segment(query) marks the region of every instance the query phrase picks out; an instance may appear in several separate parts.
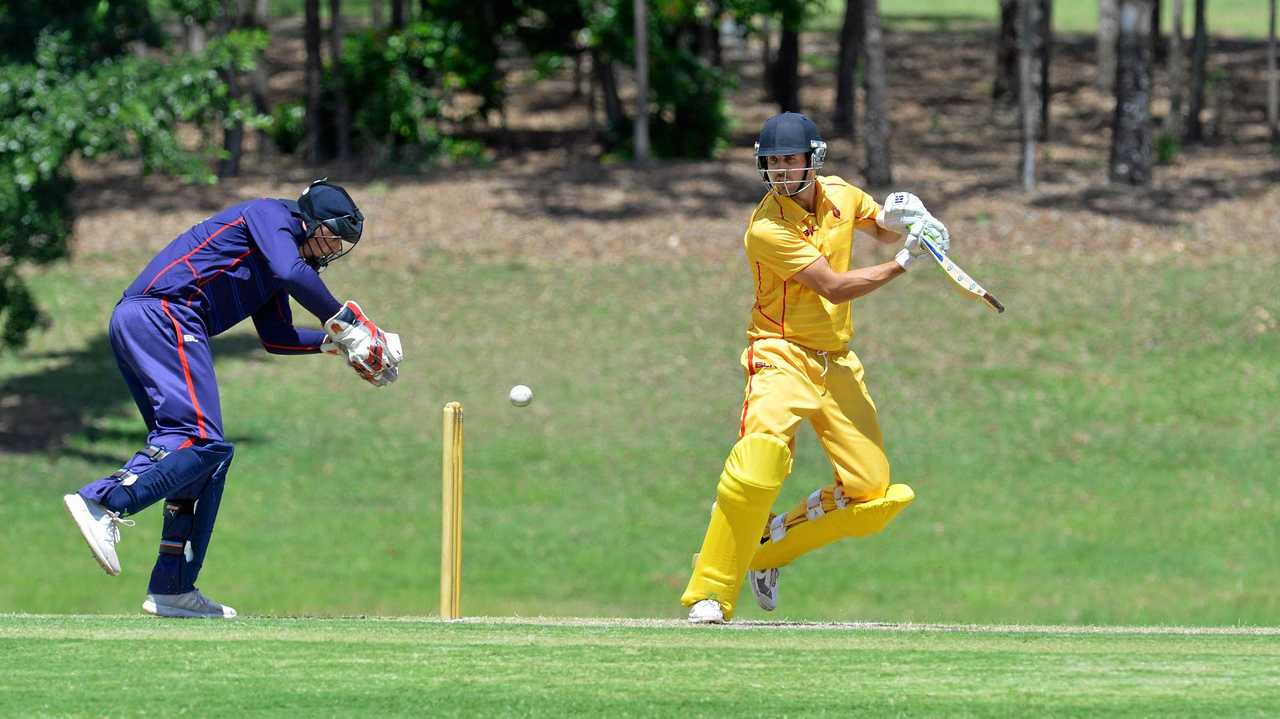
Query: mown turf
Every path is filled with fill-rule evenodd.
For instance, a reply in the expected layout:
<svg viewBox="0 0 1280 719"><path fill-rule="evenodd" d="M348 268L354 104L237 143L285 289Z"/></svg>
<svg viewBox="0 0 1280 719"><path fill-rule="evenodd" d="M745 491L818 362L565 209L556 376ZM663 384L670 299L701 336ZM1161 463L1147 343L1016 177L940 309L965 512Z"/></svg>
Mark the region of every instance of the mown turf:
<svg viewBox="0 0 1280 719"><path fill-rule="evenodd" d="M736 434L742 382L737 362L750 289L739 262L549 268L435 257L391 264L372 255L342 263L325 275L339 295L359 298L375 319L403 334L408 358L399 384L373 391L330 357L273 358L261 352L247 327L214 340L227 432L238 449L201 588L249 613L423 615L437 608L440 406L461 399L467 412L463 611L472 615L673 616L705 523L721 463ZM919 499L882 535L825 549L784 570L780 616L791 619L1070 623L1276 624L1280 613L1280 489L1273 480L1280 433L1274 398L1280 390L1280 301L1272 291L1278 257L1262 248L1248 255L1053 256L1009 258L969 251L965 264L1011 308L1001 317L951 291L942 273L916 273L856 304L858 350L881 413L896 480L914 485ZM0 553L0 611L44 612L137 612L155 550L160 513L148 510L123 537L123 577L101 575L62 510L59 495L112 470L142 442L141 426L105 345L104 328L113 300L147 256L138 251L79 259L32 280L54 323L26 352L0 357L4 420L32 433L0 454L0 526L8 552ZM805 428L780 505L798 500L831 476L811 431ZM505 391L519 381L535 388L531 407L512 408Z"/></svg>
<svg viewBox="0 0 1280 719"><path fill-rule="evenodd" d="M1039 631L959 631L801 627L698 628L591 623L585 626L511 622L450 624L418 620L332 619L248 619L227 623L112 617L43 617L0 615L0 715L13 716L474 716L931 716L970 717L1013 716L1205 717L1265 716L1280 704L1280 647L1275 636L1166 634L1068 634Z"/></svg>

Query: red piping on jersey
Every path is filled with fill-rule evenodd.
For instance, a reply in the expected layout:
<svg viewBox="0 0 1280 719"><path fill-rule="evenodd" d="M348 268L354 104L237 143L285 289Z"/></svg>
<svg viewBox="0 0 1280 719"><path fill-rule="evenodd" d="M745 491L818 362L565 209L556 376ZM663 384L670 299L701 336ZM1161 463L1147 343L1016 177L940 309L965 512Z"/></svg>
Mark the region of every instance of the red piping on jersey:
<svg viewBox="0 0 1280 719"><path fill-rule="evenodd" d="M777 323L779 324L781 336L784 340L786 336L785 331L786 296L787 286L787 281L784 279L782 289L782 308L781 321Z"/></svg>
<svg viewBox="0 0 1280 719"><path fill-rule="evenodd" d="M244 224L244 218L240 217L234 222L224 225L211 235L205 240L182 257L174 260L160 270L152 279L142 292L146 293L164 273L180 262L187 262L190 256L201 249L228 228Z"/></svg>
<svg viewBox="0 0 1280 719"><path fill-rule="evenodd" d="M255 248L250 248L233 260L227 267L220 269L215 273L207 278L198 281L196 286L202 286L215 279L222 274L233 268L257 249Z"/></svg>
<svg viewBox="0 0 1280 719"><path fill-rule="evenodd" d="M176 341L177 351L183 371L189 395L195 411L199 436L202 440L207 436L202 412L195 392L194 385L185 351L183 333L180 325L169 310L169 303L167 299L162 299L162 309L173 325Z"/></svg>
<svg viewBox="0 0 1280 719"><path fill-rule="evenodd" d="M298 351L315 351L319 349L319 345L307 346L298 346L274 344L263 340L262 343L265 348L274 349L278 349Z"/></svg>
<svg viewBox="0 0 1280 719"><path fill-rule="evenodd" d="M194 265L188 259L184 258L184 263L188 268L191 272L194 278L199 278L199 273L196 269Z"/></svg>
<svg viewBox="0 0 1280 719"><path fill-rule="evenodd" d="M749 345L748 350L747 362L748 380L741 413L740 423L739 440L745 435L745 423L751 391L753 377L755 373L753 345Z"/></svg>

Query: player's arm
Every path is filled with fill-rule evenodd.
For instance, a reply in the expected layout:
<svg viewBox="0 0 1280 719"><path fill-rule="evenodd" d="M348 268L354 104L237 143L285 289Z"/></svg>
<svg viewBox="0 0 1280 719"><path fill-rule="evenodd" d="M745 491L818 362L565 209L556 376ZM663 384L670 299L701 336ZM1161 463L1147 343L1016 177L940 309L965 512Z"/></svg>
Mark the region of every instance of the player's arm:
<svg viewBox="0 0 1280 719"><path fill-rule="evenodd" d="M268 352L273 354L290 355L313 354L323 352L336 353L337 349L324 331L294 327L287 296L283 293L277 293L252 315L252 320L263 347Z"/></svg>
<svg viewBox="0 0 1280 719"><path fill-rule="evenodd" d="M904 272L905 268L898 261L891 261L880 264L837 273L823 256L792 276L794 280L817 293L831 303L838 304L863 296L877 289Z"/></svg>
<svg viewBox="0 0 1280 719"><path fill-rule="evenodd" d="M342 306L327 288L316 271L303 258L289 228L290 219L288 211L282 207L276 208L268 204L248 208L244 215L254 242L266 260L271 273L283 282L289 295L322 322L338 313Z"/></svg>

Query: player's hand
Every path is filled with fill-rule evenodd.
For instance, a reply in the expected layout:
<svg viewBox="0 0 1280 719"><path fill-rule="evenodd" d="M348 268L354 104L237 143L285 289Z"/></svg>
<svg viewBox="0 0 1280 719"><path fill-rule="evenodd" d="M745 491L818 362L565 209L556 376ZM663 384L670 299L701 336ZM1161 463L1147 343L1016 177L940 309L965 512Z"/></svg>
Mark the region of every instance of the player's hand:
<svg viewBox="0 0 1280 719"><path fill-rule="evenodd" d="M878 226L887 230L900 234L908 234L913 226L921 221L930 214L920 199L913 194L904 192L896 192L888 195L883 206L877 214L875 219Z"/></svg>
<svg viewBox="0 0 1280 719"><path fill-rule="evenodd" d="M325 330L328 337L345 353L348 363L368 377L376 377L389 368L397 367L403 359L403 352L398 334L384 332L366 316L355 301L347 301L335 316L326 321Z"/></svg>
<svg viewBox="0 0 1280 719"><path fill-rule="evenodd" d="M950 241L949 232L943 223L935 218L931 215L928 215L917 224L920 229L920 234L924 237L936 248L946 255L950 250Z"/></svg>

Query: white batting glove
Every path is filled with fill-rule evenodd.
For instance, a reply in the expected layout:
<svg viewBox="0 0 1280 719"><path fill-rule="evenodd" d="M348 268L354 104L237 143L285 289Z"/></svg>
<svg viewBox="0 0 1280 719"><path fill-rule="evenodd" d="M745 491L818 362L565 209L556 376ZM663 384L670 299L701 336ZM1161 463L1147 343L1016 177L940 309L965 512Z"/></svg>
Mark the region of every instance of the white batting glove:
<svg viewBox="0 0 1280 719"><path fill-rule="evenodd" d="M903 192L896 192L888 195L882 207L874 219L879 227L900 234L908 234L912 226L930 215L921 200L914 194Z"/></svg>

